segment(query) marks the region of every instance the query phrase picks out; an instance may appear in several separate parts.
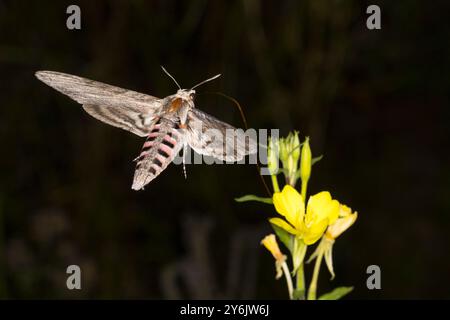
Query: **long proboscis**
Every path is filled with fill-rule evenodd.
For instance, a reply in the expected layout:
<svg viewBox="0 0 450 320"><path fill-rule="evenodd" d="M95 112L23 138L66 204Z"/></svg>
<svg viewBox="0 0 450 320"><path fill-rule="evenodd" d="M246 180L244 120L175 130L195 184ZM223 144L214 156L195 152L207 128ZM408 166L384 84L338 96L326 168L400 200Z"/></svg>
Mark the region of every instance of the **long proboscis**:
<svg viewBox="0 0 450 320"><path fill-rule="evenodd" d="M246 117L244 113L243 109L240 104L236 99L225 94L220 92L208 92L210 93L219 95L233 102L238 109L240 113L241 118L243 122L245 129L248 130L248 125ZM257 167L258 174L261 180L265 190L271 199L272 195L268 186L264 178L261 174L261 168L257 161L256 165L256 169Z"/></svg>

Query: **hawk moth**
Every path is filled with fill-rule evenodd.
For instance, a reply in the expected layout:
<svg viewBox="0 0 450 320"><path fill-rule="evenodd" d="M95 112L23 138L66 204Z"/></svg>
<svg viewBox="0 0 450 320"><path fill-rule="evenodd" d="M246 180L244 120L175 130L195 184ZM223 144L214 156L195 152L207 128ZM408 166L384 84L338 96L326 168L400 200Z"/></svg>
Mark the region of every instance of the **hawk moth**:
<svg viewBox="0 0 450 320"><path fill-rule="evenodd" d="M220 74L206 80L189 89L182 89L171 75L163 68L164 72L176 83L179 89L176 93L161 99L156 97L68 74L51 71L39 71L34 74L38 79L79 103L88 114L108 124L131 132L141 137L146 137L140 155L135 159L136 167L132 186L132 190L140 190L160 174L174 159L180 150L186 151L187 145L198 153L226 161L240 161L247 155L256 153L257 146L256 142L242 131L203 112L195 107L195 88L220 76Z"/></svg>

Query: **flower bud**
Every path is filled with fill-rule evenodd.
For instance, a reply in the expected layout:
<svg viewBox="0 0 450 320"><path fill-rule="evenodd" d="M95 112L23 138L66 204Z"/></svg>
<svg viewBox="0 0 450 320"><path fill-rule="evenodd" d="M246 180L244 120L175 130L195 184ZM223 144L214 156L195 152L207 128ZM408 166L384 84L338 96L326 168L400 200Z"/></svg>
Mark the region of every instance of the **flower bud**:
<svg viewBox="0 0 450 320"><path fill-rule="evenodd" d="M287 139L285 138L280 138L279 143L279 157L283 164L283 167L288 164L287 163L289 154L287 147Z"/></svg>
<svg viewBox="0 0 450 320"><path fill-rule="evenodd" d="M283 164L284 173L286 178L287 183L294 186L298 177L297 170L298 172L298 163L300 155L300 144L298 134L299 132L289 133L289 135L285 138L280 140L280 158Z"/></svg>
<svg viewBox="0 0 450 320"><path fill-rule="evenodd" d="M278 139L274 139L270 137L269 136L268 151L268 169L271 175L274 175L278 173L279 165L279 157L278 159L279 153L279 143Z"/></svg>
<svg viewBox="0 0 450 320"><path fill-rule="evenodd" d="M294 133L291 138L291 154L294 161L297 164L300 157L300 145L299 136L297 131L294 131Z"/></svg>
<svg viewBox="0 0 450 320"><path fill-rule="evenodd" d="M311 174L312 160L312 155L309 143L309 137L306 137L301 150L300 171L300 177L303 183L306 183L309 179Z"/></svg>

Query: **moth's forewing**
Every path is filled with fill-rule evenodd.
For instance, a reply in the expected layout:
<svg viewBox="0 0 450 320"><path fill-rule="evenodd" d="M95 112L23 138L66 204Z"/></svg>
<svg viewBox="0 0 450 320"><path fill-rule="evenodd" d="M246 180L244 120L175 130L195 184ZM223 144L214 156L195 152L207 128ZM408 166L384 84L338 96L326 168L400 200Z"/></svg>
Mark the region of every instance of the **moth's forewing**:
<svg viewBox="0 0 450 320"><path fill-rule="evenodd" d="M150 127L154 124L153 120L160 110L162 103L161 99L148 95L99 82L92 80L64 73L49 71L39 71L35 73L38 79L74 100L83 105L83 108L92 116L106 123L126 130L140 136L146 136Z"/></svg>

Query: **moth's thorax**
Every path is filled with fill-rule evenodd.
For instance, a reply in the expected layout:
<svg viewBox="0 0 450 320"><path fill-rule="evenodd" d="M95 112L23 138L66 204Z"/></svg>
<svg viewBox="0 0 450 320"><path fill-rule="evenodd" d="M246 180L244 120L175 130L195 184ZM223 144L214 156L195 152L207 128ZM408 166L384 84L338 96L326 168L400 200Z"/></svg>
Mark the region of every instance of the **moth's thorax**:
<svg viewBox="0 0 450 320"><path fill-rule="evenodd" d="M194 107L195 91L196 90L188 89L179 89L176 94L175 96L179 97L180 98L185 102L187 103L192 107Z"/></svg>
<svg viewBox="0 0 450 320"><path fill-rule="evenodd" d="M166 109L168 114L178 117L182 126L186 123L188 111L194 107L195 90L185 89L180 89L177 93L169 97Z"/></svg>

